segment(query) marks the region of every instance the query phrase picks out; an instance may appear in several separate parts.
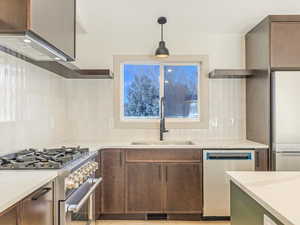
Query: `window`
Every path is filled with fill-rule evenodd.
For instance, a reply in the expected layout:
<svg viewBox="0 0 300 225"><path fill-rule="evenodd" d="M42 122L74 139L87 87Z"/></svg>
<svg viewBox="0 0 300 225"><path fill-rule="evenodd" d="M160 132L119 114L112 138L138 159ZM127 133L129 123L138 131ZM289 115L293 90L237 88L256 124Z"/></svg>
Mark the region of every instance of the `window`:
<svg viewBox="0 0 300 225"><path fill-rule="evenodd" d="M190 127L198 128L207 126L208 102L207 96L208 85L206 76L204 75L207 71L205 63L205 57L198 57L196 61L194 57L181 59L177 58L160 61L149 57L118 57L115 60L115 70L119 70L115 78L115 106L115 118L118 125L126 123L123 127L130 126L129 123L134 123L135 128L157 127L151 124L158 123L160 115L160 100L164 97L165 115L167 121L167 125L178 124L173 128L180 128L186 126L185 122L189 122Z"/></svg>
<svg viewBox="0 0 300 225"><path fill-rule="evenodd" d="M160 88L160 65L127 64L123 64L123 81L121 85L123 86L123 100L121 103L123 106L123 114L125 119L136 118L157 118L159 115Z"/></svg>
<svg viewBox="0 0 300 225"><path fill-rule="evenodd" d="M165 96L165 114L166 118L199 118L198 105L198 86L199 65L193 64L147 64L127 63L122 65L123 69L122 70L123 81L121 84L123 88L123 97L121 103L123 106L123 119L154 119L159 117L160 111L160 99Z"/></svg>

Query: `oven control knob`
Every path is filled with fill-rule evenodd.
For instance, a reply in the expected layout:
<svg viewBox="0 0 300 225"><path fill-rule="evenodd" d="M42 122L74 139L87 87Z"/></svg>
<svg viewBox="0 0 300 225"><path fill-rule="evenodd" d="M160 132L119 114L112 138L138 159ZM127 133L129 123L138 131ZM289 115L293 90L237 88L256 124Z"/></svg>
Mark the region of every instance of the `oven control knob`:
<svg viewBox="0 0 300 225"><path fill-rule="evenodd" d="M67 189L72 189L76 188L76 184L74 180L69 178L67 178L65 182L67 183L65 184Z"/></svg>

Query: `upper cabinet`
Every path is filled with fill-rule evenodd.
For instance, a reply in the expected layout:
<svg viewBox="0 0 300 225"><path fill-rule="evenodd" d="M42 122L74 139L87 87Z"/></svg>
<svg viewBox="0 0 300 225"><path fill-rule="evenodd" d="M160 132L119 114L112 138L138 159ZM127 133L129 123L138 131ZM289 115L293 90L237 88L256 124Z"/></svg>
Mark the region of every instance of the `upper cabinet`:
<svg viewBox="0 0 300 225"><path fill-rule="evenodd" d="M300 68L300 21L298 22L272 22L271 25L271 64L272 68L286 68L284 67Z"/></svg>
<svg viewBox="0 0 300 225"><path fill-rule="evenodd" d="M249 32L246 36L246 68L249 70L293 70L300 69L300 46L299 42L300 38L300 15L271 15L266 18Z"/></svg>
<svg viewBox="0 0 300 225"><path fill-rule="evenodd" d="M4 46L7 48L34 60L39 61L53 61L51 60L71 61L75 60L75 33L76 13L75 15L76 0L21 0L0 0L0 45Z"/></svg>

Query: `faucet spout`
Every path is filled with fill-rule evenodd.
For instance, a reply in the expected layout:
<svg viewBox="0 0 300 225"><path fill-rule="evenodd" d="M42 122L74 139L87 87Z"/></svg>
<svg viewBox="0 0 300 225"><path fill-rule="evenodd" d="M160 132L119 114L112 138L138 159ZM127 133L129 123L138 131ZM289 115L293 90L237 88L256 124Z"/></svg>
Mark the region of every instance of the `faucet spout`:
<svg viewBox="0 0 300 225"><path fill-rule="evenodd" d="M160 102L160 141L163 141L164 139L164 133L168 132L167 128L166 130L165 121L165 98L163 97L161 97Z"/></svg>

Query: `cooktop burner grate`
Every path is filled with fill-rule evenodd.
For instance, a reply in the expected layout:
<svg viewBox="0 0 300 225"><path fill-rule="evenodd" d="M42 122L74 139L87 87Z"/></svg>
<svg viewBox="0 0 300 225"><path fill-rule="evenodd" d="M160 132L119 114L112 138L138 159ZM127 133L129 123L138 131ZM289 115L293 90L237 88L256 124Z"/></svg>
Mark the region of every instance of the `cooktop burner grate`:
<svg viewBox="0 0 300 225"><path fill-rule="evenodd" d="M89 153L89 148L82 148L78 147L65 147L49 149L44 149L40 151L36 149L26 149L22 151L15 153L6 155L0 158L0 170L7 169L58 169L62 168L71 162Z"/></svg>

